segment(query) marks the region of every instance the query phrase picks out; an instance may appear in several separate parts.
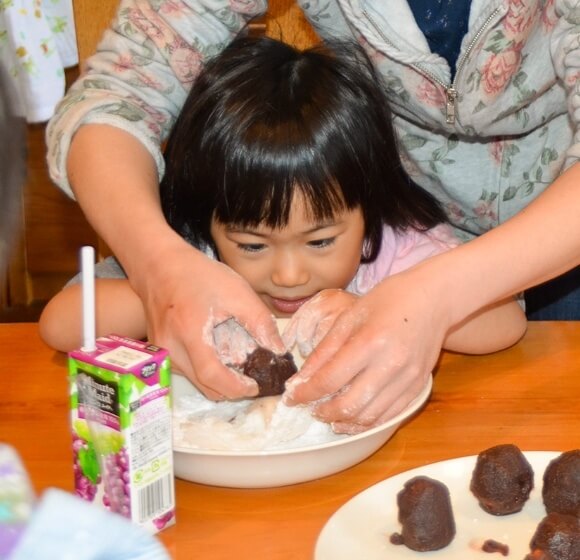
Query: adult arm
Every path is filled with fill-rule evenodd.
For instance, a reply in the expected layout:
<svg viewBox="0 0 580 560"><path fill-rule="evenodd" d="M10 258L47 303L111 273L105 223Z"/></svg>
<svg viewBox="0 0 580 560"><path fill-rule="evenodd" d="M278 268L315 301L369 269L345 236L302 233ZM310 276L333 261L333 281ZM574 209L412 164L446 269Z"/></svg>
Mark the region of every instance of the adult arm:
<svg viewBox="0 0 580 560"><path fill-rule="evenodd" d="M526 331L527 321L523 309L515 298L509 297L496 303L491 304L475 312L453 327L445 334L442 344L442 349L465 354L483 354L495 352L511 346L520 340ZM296 346L303 357L308 357L328 333L339 317L354 305L360 297L342 290L331 289L322 291L299 310L288 323L283 333L283 339L288 349Z"/></svg>
<svg viewBox="0 0 580 560"><path fill-rule="evenodd" d="M558 275L580 263L580 222L576 219L580 201L580 164L575 164L559 177L548 189L523 211L502 225L472 241L421 263L411 269L384 280L340 317L288 386L287 399L292 404L323 400L315 405L314 412L320 418L330 422L340 431L357 431L379 423L397 414L414 398L433 369L446 336L474 313L505 298Z"/></svg>
<svg viewBox="0 0 580 560"><path fill-rule="evenodd" d="M260 344L281 352L282 346L270 313L241 278L187 244L167 224L160 208L158 182L164 168L159 145L168 132L203 61L223 48L252 18L265 10L265 2L231 3L226 0L218 0L209 8L203 1L187 0L178 4L126 0L121 3L115 23L105 34L97 53L87 61L85 73L73 86L59 107L47 130L51 176L64 191L75 195L93 227L113 251L127 272L131 286L145 306L149 335L152 341L169 349L175 367L184 373L210 398L234 398L257 393L257 385L236 375L222 365L213 346L212 327L233 316Z"/></svg>
<svg viewBox="0 0 580 560"><path fill-rule="evenodd" d="M566 169L545 192L519 214L493 230L468 243L426 261L407 271L384 280L343 315L305 363L301 371L289 385L287 401L296 403L315 401L327 397L315 407L315 413L342 431L357 431L382 422L400 412L418 393L434 366L446 336L462 325L471 315L512 295L557 276L580 263L580 223L577 218L580 199L580 130L580 51L578 40L580 29L576 15L578 2L569 3L557 0L554 5L557 22L552 34L552 55L557 73L567 89L569 114L575 130L573 142L567 154Z"/></svg>

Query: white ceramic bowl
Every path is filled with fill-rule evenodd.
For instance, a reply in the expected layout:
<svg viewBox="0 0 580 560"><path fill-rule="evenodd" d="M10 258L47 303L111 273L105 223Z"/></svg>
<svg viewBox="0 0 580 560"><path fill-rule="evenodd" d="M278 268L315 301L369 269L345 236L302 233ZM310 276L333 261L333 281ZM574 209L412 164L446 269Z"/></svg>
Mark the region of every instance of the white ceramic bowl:
<svg viewBox="0 0 580 560"><path fill-rule="evenodd" d="M355 465L368 457L380 448L389 440L399 427L424 405L430 395L433 377L429 376L428 382L416 399L405 410L385 424L356 435L322 444L283 450L259 451L221 451L196 449L174 446L174 463L176 476L189 481L216 486L242 488L260 488L284 486L313 480L334 474ZM190 382L181 376L175 375L173 379L173 392L174 402L193 388Z"/></svg>

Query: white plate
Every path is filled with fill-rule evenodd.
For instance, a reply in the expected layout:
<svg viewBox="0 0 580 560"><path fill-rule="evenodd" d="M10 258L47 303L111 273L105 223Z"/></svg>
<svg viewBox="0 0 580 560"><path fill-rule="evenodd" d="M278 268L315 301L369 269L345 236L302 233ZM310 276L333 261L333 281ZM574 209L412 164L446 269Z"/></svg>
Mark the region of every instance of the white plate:
<svg viewBox="0 0 580 560"><path fill-rule="evenodd" d="M435 463L401 473L374 485L354 497L337 511L328 521L319 536L315 551L315 560L372 560L434 558L449 560L498 560L505 557L498 553L488 554L481 552L481 544L487 539L493 539L509 546L509 558L522 559L529 551L529 542L539 522L545 515L541 494L544 470L550 461L561 452L523 452L535 472L534 488L522 512L506 516L493 516L483 511L469 489L472 472L476 461L476 456L464 457ZM395 497L408 479L420 475L428 476L444 483L449 488L456 525L456 536L449 546L438 551L428 552L415 552L402 545L394 545L389 542L390 535L401 530L397 519L398 511Z"/></svg>

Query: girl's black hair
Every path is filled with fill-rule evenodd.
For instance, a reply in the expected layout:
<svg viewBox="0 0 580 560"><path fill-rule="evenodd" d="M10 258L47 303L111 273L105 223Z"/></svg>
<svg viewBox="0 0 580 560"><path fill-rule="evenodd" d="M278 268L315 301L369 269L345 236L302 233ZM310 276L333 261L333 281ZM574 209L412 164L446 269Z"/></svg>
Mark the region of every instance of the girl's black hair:
<svg viewBox="0 0 580 560"><path fill-rule="evenodd" d="M207 64L196 81L172 130L165 151L166 171L161 183L162 208L170 225L197 247L214 246L210 234L211 220L243 226L266 225L276 229L287 225L295 188L301 191L314 220L332 218L338 211L360 207L365 222L365 244L361 262L372 262L380 251L383 223L401 231L407 228L428 229L446 220L444 212L432 196L412 182L401 167L390 110L381 86L380 78L362 48L353 43L330 42L302 51L272 39L241 38L236 40Z"/></svg>

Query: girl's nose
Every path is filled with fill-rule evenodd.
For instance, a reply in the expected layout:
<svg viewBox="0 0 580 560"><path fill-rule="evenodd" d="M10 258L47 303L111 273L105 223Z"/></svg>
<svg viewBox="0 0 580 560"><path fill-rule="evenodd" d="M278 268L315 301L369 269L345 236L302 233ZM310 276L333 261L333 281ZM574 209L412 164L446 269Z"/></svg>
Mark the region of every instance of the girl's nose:
<svg viewBox="0 0 580 560"><path fill-rule="evenodd" d="M288 253L284 253L275 260L271 276L273 284L282 287L292 287L304 285L309 281L310 275L308 269L300 258Z"/></svg>

